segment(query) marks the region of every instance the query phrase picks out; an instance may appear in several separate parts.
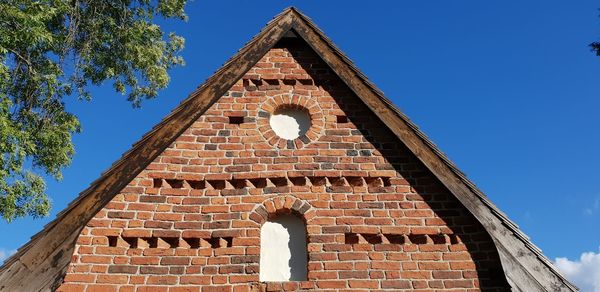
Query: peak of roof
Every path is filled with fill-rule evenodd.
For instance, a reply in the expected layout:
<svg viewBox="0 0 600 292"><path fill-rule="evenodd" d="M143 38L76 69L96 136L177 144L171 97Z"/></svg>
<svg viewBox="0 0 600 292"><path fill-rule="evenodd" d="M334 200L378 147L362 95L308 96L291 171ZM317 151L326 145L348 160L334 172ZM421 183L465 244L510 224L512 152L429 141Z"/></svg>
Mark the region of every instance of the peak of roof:
<svg viewBox="0 0 600 292"><path fill-rule="evenodd" d="M486 229L496 244L508 282L512 285L514 291L577 291L576 287L567 281L541 252L471 181L404 115L333 43L310 19L291 5L275 17L234 56L193 92L175 109L139 141L84 191L64 210L40 232L6 261L0 270L0 290L23 290L27 291L50 290L62 278L72 255L78 235L87 222L202 114L259 60L272 47L291 30L306 42L332 69L343 81L390 129L477 219Z"/></svg>

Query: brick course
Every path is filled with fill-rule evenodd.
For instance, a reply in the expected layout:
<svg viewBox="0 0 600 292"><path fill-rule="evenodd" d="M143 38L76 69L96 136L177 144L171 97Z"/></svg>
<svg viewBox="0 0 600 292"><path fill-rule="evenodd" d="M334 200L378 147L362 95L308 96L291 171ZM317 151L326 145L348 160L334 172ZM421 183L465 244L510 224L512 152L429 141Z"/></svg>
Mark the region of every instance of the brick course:
<svg viewBox="0 0 600 292"><path fill-rule="evenodd" d="M356 290L479 291L507 291L507 287L494 244L483 228L455 198L370 111L304 43L285 42L270 50L255 66L92 219L81 232L70 266L59 291L165 291ZM259 284L260 224L280 213L293 213L305 219L308 237L308 281ZM268 117L279 106L305 107L314 122L308 133L293 141L278 139L268 125Z"/></svg>

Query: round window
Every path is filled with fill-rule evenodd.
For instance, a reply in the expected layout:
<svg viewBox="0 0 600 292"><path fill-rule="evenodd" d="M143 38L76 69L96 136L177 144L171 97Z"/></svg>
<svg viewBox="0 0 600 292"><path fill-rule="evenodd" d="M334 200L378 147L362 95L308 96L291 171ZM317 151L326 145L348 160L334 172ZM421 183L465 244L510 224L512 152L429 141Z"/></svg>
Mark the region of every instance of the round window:
<svg viewBox="0 0 600 292"><path fill-rule="evenodd" d="M299 108L286 108L277 109L271 116L269 122L271 127L275 133L277 135L281 138L289 140L293 140L305 134L311 126L311 121L310 114L306 110Z"/></svg>

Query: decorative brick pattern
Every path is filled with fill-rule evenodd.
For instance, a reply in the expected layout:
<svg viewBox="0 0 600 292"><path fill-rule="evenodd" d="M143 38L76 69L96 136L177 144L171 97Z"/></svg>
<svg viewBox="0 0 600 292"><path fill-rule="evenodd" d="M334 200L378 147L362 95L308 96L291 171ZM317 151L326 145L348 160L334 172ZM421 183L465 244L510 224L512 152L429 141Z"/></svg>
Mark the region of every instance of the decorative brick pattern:
<svg viewBox="0 0 600 292"><path fill-rule="evenodd" d="M390 233L386 234L372 233L345 233L345 243L348 244L447 244L458 244L460 243L458 235L452 234L406 234L406 232L398 233Z"/></svg>
<svg viewBox="0 0 600 292"><path fill-rule="evenodd" d="M266 189L262 192L289 192L292 187L326 186L328 192L337 192L352 191L354 187L378 188L391 186L390 177L370 177L350 176L346 177L342 176L338 177L314 176L305 177L301 176L292 177L248 178L243 179L197 180L171 179L164 179L154 178L153 181L154 188L188 189L199 190L221 190L220 195L227 195L236 194L240 192L228 192L222 190L259 189ZM391 187L388 191L394 191Z"/></svg>
<svg viewBox="0 0 600 292"><path fill-rule="evenodd" d="M236 291L320 290L369 291L375 290L438 291L508 291L495 245L484 229L460 203L328 68L306 45L289 43L272 48L255 66L92 219L81 232L69 267L59 291ZM308 238L308 281L259 284L260 226L266 219L288 211L305 219ZM265 136L262 119L267 119L269 112L261 108L276 96L306 97L307 103L301 104L308 109L319 107L314 119L321 128L311 134L310 141L290 147ZM244 117L241 122L231 122L230 117Z"/></svg>
<svg viewBox="0 0 600 292"><path fill-rule="evenodd" d="M140 235L139 233L146 233L144 230L135 235L128 235L116 236L112 235L107 237L109 247L121 247L137 249L148 248L185 248L189 249L231 247L232 243L233 237L229 236L222 237L216 236L207 236L201 237L195 232L190 232L184 231L183 233L175 231L154 231L154 236L150 236L149 234Z"/></svg>
<svg viewBox="0 0 600 292"><path fill-rule="evenodd" d="M284 149L300 149L312 141L316 141L322 133L324 124L323 115L319 104L314 98L296 93L287 93L274 96L262 104L259 113L257 121L260 131L269 144ZM293 140L288 140L278 137L271 127L269 121L270 116L276 111L284 108L295 108L304 110L309 113L311 120L311 126L306 133ZM284 80L280 80L285 84Z"/></svg>
<svg viewBox="0 0 600 292"><path fill-rule="evenodd" d="M305 221L309 221L316 215L311 206L310 203L289 195L284 195L271 198L259 205L250 213L248 218L261 225L268 220L284 214L294 214L300 217Z"/></svg>

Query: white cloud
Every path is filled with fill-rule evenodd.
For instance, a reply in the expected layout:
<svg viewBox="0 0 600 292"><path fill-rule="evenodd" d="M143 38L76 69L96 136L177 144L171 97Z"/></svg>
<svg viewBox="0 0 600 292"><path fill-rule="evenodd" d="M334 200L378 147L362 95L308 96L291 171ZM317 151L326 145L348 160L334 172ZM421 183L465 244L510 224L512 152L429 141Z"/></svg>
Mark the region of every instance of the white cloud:
<svg viewBox="0 0 600 292"><path fill-rule="evenodd" d="M2 248L0 248L0 264L6 259L12 255L12 254L16 252L15 250L9 250Z"/></svg>
<svg viewBox="0 0 600 292"><path fill-rule="evenodd" d="M555 259L555 265L567 278L580 288L580 292L600 292L600 249L598 253L592 252L586 252L582 253L579 259L572 261L566 258L562 258L560 257Z"/></svg>
<svg viewBox="0 0 600 292"><path fill-rule="evenodd" d="M600 197L596 197L593 203L584 209L584 214L589 215L587 216L592 216L599 211L600 211Z"/></svg>

